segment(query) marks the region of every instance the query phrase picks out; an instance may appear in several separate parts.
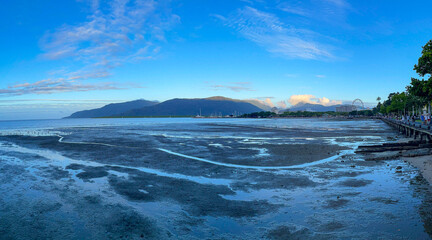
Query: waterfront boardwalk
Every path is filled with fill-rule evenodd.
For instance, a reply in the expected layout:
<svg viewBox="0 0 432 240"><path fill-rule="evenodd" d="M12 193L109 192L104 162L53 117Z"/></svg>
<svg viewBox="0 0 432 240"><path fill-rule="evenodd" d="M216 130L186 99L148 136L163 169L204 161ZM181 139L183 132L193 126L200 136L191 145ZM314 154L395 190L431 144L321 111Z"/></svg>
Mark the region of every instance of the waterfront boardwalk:
<svg viewBox="0 0 432 240"><path fill-rule="evenodd" d="M413 137L415 139L419 139L420 141L431 142L432 140L432 125L426 125L416 122L403 121L391 119L383 118L381 118L382 120L391 126L395 128L400 132L405 134L405 135L409 137Z"/></svg>

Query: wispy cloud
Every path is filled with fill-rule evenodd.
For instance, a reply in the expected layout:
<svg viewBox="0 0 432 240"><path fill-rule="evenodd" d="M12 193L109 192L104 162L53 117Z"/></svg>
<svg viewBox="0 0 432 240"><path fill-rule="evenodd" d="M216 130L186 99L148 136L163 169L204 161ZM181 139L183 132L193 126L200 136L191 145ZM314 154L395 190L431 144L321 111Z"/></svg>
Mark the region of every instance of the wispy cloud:
<svg viewBox="0 0 432 240"><path fill-rule="evenodd" d="M304 1L290 1L276 2L276 8L284 12L288 13L292 15L296 15L304 19L305 18L314 22L319 21L319 23L322 23L340 26L347 26L346 17L347 17L347 13L354 10L349 3L345 0L322 0L318 1L314 0L306 0ZM291 18L291 20L297 20L292 18Z"/></svg>
<svg viewBox="0 0 432 240"><path fill-rule="evenodd" d="M124 102L127 100L123 100L99 99L10 99L4 100L6 99L0 99L0 103L10 103L29 102L89 102L91 103L96 102L109 103L120 102Z"/></svg>
<svg viewBox="0 0 432 240"><path fill-rule="evenodd" d="M270 99L274 99L275 97L268 96L266 97L257 97L254 99L263 100Z"/></svg>
<svg viewBox="0 0 432 240"><path fill-rule="evenodd" d="M160 52L160 47L159 43L166 41L165 36L165 31L171 28L175 23L179 22L179 17L171 13L169 9L165 7L164 1L140 0L114 0L108 1L101 7L98 1L90 1L92 10L86 21L75 25L65 25L52 32L47 32L40 42L41 48L46 52L41 56L46 59L56 60L61 59L70 59L85 66L75 71L77 76L87 75L86 78L92 78L91 74L96 75L103 73L109 74L110 70L126 62L130 62L153 58Z"/></svg>
<svg viewBox="0 0 432 240"><path fill-rule="evenodd" d="M324 2L327 2L336 6L340 8L347 9L345 8L350 8L350 7L349 3L345 0L324 0Z"/></svg>
<svg viewBox="0 0 432 240"><path fill-rule="evenodd" d="M48 72L49 79L17 84L0 90L0 96L22 95L29 94L48 94L64 92L125 89L113 83L88 83L83 80L106 78L112 76L112 69L117 67L127 62L133 62L154 58L160 51L160 43L165 42L165 32L179 21L179 17L171 12L166 6L164 1L142 0L114 0L104 1L103 5L97 0L83 0L90 3L91 10L85 21L74 25L64 25L54 31L46 33L40 41L40 46L44 52L41 57L48 60L68 60L65 67Z"/></svg>
<svg viewBox="0 0 432 240"><path fill-rule="evenodd" d="M323 75L315 75L316 78L325 78L327 76Z"/></svg>
<svg viewBox="0 0 432 240"><path fill-rule="evenodd" d="M335 105L342 104L342 101L338 100L331 100L325 97L319 98L318 98L313 95L305 94L307 95L292 95L288 100L288 101L291 105L295 105L299 103L303 103L318 104L326 106L330 106Z"/></svg>
<svg viewBox="0 0 432 240"><path fill-rule="evenodd" d="M211 84L210 89L215 91L222 90L229 90L237 92L244 91L256 91L251 87L251 83L249 82L234 82L224 85L212 85Z"/></svg>
<svg viewBox="0 0 432 240"><path fill-rule="evenodd" d="M65 79L60 78L58 79L47 79L39 81L32 83L25 83L13 85L6 88L0 89L0 96L14 96L30 94L48 94L66 92L78 92L98 90L114 90L123 89L125 88L118 87L113 83L86 84L84 84L75 80Z"/></svg>
<svg viewBox="0 0 432 240"><path fill-rule="evenodd" d="M287 26L274 14L262 11L252 7L246 6L228 17L218 17L228 26L236 30L244 37L263 47L269 52L281 55L289 58L312 59L322 59L333 58L332 54L329 50L327 46L318 42L314 41L312 36L316 35L313 31Z"/></svg>
<svg viewBox="0 0 432 240"><path fill-rule="evenodd" d="M296 5L289 4L286 2L282 2L284 3L279 4L278 8L283 11L289 13L306 17L308 17L310 16L310 12L306 9Z"/></svg>

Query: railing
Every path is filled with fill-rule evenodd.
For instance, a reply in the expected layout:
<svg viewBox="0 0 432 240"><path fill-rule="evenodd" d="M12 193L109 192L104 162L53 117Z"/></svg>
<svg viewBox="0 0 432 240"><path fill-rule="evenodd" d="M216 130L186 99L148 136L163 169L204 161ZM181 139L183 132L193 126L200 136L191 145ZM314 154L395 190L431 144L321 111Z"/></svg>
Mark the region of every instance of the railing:
<svg viewBox="0 0 432 240"><path fill-rule="evenodd" d="M429 142L432 141L432 126L430 125L421 124L416 122L405 121L390 119L385 118L381 118L382 120L393 127L398 129L401 132L405 133L407 136L412 137L415 139L419 136L421 140L425 140Z"/></svg>

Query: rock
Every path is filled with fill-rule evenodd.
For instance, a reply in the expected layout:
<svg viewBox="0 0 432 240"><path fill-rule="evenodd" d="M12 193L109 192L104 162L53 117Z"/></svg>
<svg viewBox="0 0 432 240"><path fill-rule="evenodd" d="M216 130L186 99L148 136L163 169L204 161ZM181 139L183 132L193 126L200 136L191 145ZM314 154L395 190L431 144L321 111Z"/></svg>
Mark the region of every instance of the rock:
<svg viewBox="0 0 432 240"><path fill-rule="evenodd" d="M406 157L410 157L423 156L431 154L431 149L429 148L420 148L422 149L410 150L408 152L408 150L403 153L402 156Z"/></svg>

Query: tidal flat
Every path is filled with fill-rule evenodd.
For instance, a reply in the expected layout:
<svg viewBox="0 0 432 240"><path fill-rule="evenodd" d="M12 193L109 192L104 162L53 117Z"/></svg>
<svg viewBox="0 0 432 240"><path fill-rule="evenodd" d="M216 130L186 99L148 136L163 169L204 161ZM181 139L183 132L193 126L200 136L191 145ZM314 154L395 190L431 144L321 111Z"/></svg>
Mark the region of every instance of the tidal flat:
<svg viewBox="0 0 432 240"><path fill-rule="evenodd" d="M318 239L430 239L432 235L432 189L415 167L400 159L367 161L353 151L360 145L371 145L398 140L397 132L378 120L272 119L75 119L51 121L0 122L0 239Z"/></svg>

